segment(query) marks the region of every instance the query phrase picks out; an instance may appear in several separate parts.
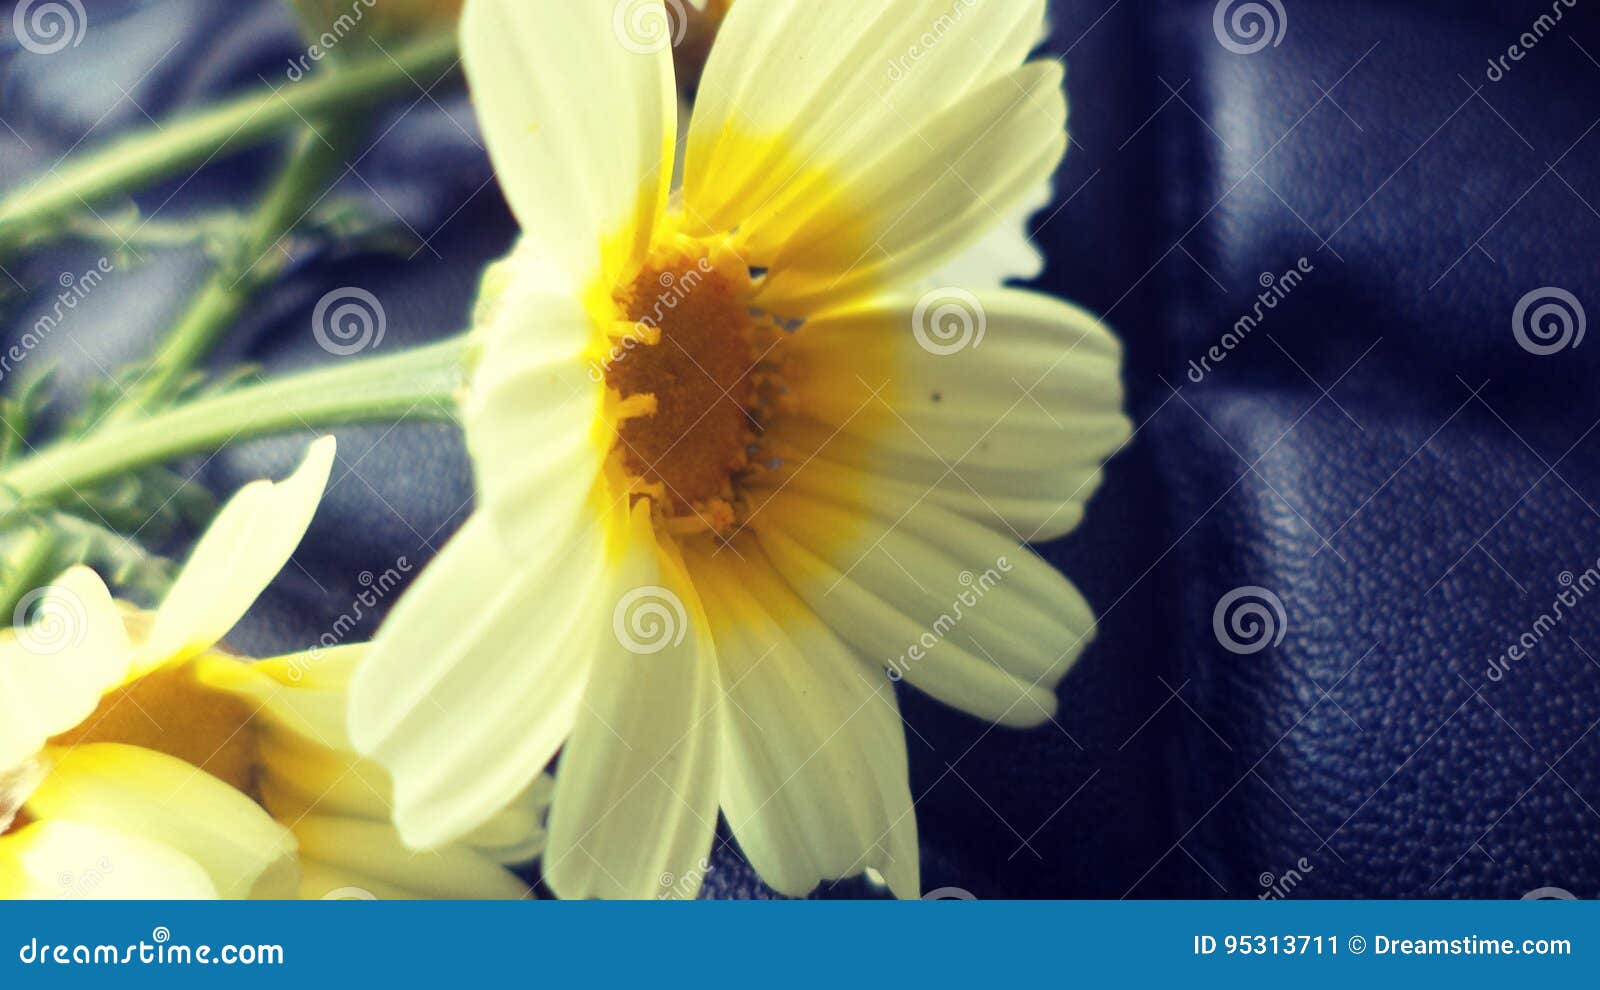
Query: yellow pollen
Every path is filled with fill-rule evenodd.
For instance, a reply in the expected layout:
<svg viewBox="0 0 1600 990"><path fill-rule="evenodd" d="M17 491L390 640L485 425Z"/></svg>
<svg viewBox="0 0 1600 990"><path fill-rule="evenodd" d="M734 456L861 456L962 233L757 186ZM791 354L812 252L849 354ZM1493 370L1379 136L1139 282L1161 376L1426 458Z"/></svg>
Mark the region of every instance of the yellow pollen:
<svg viewBox="0 0 1600 990"><path fill-rule="evenodd" d="M681 237L654 252L635 279L612 294L621 317L605 371L606 383L620 398L613 408L617 440L615 449L635 495L654 498L670 532L729 531L737 521L738 480L752 468L751 450L759 444L766 412L780 386L776 370L764 362L779 331L771 322L752 314L749 303L751 283L748 269L727 248Z"/></svg>

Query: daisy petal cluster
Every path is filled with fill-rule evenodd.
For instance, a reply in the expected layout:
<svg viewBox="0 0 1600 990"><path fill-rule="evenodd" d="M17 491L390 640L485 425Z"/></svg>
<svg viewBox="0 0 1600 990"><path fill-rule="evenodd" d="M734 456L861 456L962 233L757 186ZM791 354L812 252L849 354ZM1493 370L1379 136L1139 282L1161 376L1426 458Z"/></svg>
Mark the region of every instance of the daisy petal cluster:
<svg viewBox="0 0 1600 990"><path fill-rule="evenodd" d="M151 614L115 600L96 572L80 565L61 575L33 605L37 621L0 637L0 898L68 898L521 897L527 887L502 865L538 854L541 788L502 809L465 841L422 855L405 846L389 820L389 781L381 769L353 753L345 728L346 684L363 646L336 651L313 662L299 655L252 662L219 645L298 546L321 498L335 456L333 439L316 442L300 468L283 483L255 482L240 490L217 515L158 609Z"/></svg>
<svg viewBox="0 0 1600 990"><path fill-rule="evenodd" d="M927 281L1029 204L1067 148L1061 65L1029 56L1043 28L1045 0L740 1L728 11L700 81L680 163L672 51L631 37L612 0L467 0L462 29L463 61L498 178L523 231L517 249L485 276L462 415L476 474L480 506L400 601L353 677L349 726L355 746L394 776L395 822L408 843L433 849L474 833L558 758L543 876L562 897L693 896L722 818L747 858L777 891L801 896L822 882L874 870L897 896L919 895L918 843L897 680L985 720L1022 728L1053 717L1057 684L1094 634L1095 618L1078 590L1025 547L1076 527L1108 456L1126 440L1118 341L1089 313L1039 293L976 284L928 288Z"/></svg>

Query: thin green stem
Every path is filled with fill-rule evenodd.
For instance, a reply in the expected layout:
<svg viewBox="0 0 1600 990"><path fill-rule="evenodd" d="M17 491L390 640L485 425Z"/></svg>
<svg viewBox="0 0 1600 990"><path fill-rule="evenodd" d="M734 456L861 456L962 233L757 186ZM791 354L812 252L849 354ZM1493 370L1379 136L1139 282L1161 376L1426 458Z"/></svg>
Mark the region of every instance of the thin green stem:
<svg viewBox="0 0 1600 990"><path fill-rule="evenodd" d="M258 289L272 280L282 266L273 253L277 244L303 220L310 205L326 192L326 185L343 164L344 141L336 139L331 143L307 126L291 147L287 161L248 222L247 232L226 260L214 270L168 334L143 377L119 401L110 414L111 423L155 409L173 399L187 377L244 310Z"/></svg>
<svg viewBox="0 0 1600 990"><path fill-rule="evenodd" d="M411 87L430 84L453 66L458 56L455 38L446 33L426 37L385 54L367 57L268 92L253 92L182 117L159 129L133 134L69 159L66 163L0 200L0 252L50 228L63 217L109 196L132 191L181 167L197 166L215 156L257 144L306 120L359 110Z"/></svg>
<svg viewBox="0 0 1600 990"><path fill-rule="evenodd" d="M467 341L460 337L390 356L353 360L198 399L150 416L113 424L82 438L61 441L0 471L0 489L10 501L7 510L57 504L94 485L138 470L255 437L358 422L455 421L456 395L462 385Z"/></svg>
<svg viewBox="0 0 1600 990"><path fill-rule="evenodd" d="M9 623L15 618L15 613L24 596L53 577L52 568L59 539L57 532L42 526L26 532L6 563L6 573L0 585L0 618Z"/></svg>

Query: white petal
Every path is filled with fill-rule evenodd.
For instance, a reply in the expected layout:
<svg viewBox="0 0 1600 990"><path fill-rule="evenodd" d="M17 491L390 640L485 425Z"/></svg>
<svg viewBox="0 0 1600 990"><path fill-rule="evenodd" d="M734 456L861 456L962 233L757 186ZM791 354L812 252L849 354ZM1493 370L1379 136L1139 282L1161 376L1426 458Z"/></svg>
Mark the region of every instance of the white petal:
<svg viewBox="0 0 1600 990"><path fill-rule="evenodd" d="M1101 479L1101 463L1126 441L1130 427L1122 410L1121 347L1103 324L1082 310L1044 295L1018 290L995 290L962 296L938 293L917 298L895 297L811 320L787 343L804 374L794 383L797 406L815 420L785 419L770 437L797 464L832 461L932 491L931 498L1019 540L1044 541L1073 529Z"/></svg>
<svg viewBox="0 0 1600 990"><path fill-rule="evenodd" d="M177 900L216 899L217 892L204 868L177 849L158 841L110 828L69 821L46 821L33 824L0 839L0 900Z"/></svg>
<svg viewBox="0 0 1600 990"><path fill-rule="evenodd" d="M105 692L119 684L128 673L131 654L123 620L104 583L91 569L82 566L70 569L33 597L27 610L32 625L0 634L0 784L7 773L36 755L49 738L72 729L93 713ZM12 804L0 790L0 818Z"/></svg>
<svg viewBox="0 0 1600 990"><path fill-rule="evenodd" d="M26 805L27 814L38 819L64 819L101 826L168 845L202 865L221 896L229 899L293 897L298 883L294 838L249 797L184 761L152 751L110 742L46 750L49 771Z"/></svg>
<svg viewBox="0 0 1600 990"><path fill-rule="evenodd" d="M597 519L548 518L546 545L536 554L509 559L492 522L479 510L401 597L379 632L351 685L350 734L358 749L384 767L395 781L395 820L409 844L428 849L459 838L484 824L526 789L550 761L573 725L595 643L605 631L610 608L606 533Z"/></svg>
<svg viewBox="0 0 1600 990"><path fill-rule="evenodd" d="M418 851L407 848L391 825L380 823L312 815L293 826L307 870L299 892L303 898L359 898L362 890L376 897L400 897L428 899L520 899L530 893L527 884L491 860L461 845L450 845L440 850Z"/></svg>
<svg viewBox="0 0 1600 990"><path fill-rule="evenodd" d="M626 570L608 614L616 626L594 645L594 660L582 707L557 771L544 876L562 898L657 898L693 895L698 889L714 835L717 813L717 766L720 719L715 661L697 595L676 563L658 554L646 503L633 512Z"/></svg>
<svg viewBox="0 0 1600 990"><path fill-rule="evenodd" d="M331 435L313 442L301 466L284 482L254 481L244 487L225 504L198 543L157 612L149 637L139 647L138 667L190 657L218 643L240 619L289 560L308 528L322 497L334 459L336 443Z"/></svg>
<svg viewBox="0 0 1600 990"><path fill-rule="evenodd" d="M834 190L829 186L881 152L886 133L918 141L936 140L935 116L985 83L1016 69L1037 37L1044 14L1045 0L901 0L889 3L820 3L813 0L779 0L736 5L722 26L698 92L690 135L685 194L688 218L720 232L739 227L757 253L770 250L792 230L792 217Z"/></svg>
<svg viewBox="0 0 1600 990"><path fill-rule="evenodd" d="M779 579L752 540L717 556L691 559L717 646L720 673L729 697L722 760L722 808L743 851L768 885L788 896L805 896L821 882L852 876L872 867L884 874L899 897L920 896L916 822L909 788L905 738L892 683L880 667L865 664Z"/></svg>
<svg viewBox="0 0 1600 990"><path fill-rule="evenodd" d="M981 237L1054 172L1066 147L1066 109L1060 64L1036 61L992 82L930 120L926 133L898 138L883 151L785 215L783 229L768 228L775 235L770 250L756 241L749 253L771 270L755 297L761 306L786 315L803 315L876 293L905 280L913 280L957 254Z"/></svg>
<svg viewBox="0 0 1600 990"><path fill-rule="evenodd" d="M626 5L606 2L528 2L524 0L470 0L462 18L462 57L477 111L498 178L527 238L539 243L542 254L578 274L606 273L612 283L640 259L665 201L672 170L676 99L670 44L640 43L635 33L654 19L668 23L661 0L627 0Z"/></svg>

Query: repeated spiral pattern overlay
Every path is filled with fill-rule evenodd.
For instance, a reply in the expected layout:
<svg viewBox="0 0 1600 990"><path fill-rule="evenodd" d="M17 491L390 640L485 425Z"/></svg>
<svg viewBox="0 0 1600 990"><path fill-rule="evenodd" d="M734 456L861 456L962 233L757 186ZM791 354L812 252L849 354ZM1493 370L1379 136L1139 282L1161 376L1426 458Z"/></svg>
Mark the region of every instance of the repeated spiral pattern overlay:
<svg viewBox="0 0 1600 990"><path fill-rule="evenodd" d="M1250 55L1281 44L1287 31L1287 13L1281 0L1219 0L1213 14L1213 26L1217 39L1226 49L1237 54Z"/></svg>
<svg viewBox="0 0 1600 990"><path fill-rule="evenodd" d="M317 303L312 316L313 336L326 352L336 356L349 356L380 346L387 329L386 313L379 300L371 293L358 287L343 287L327 293Z"/></svg>
<svg viewBox="0 0 1600 990"><path fill-rule="evenodd" d="M688 630L688 618L682 601L672 590L658 586L642 586L627 593L618 602L613 613L613 629L618 641L632 653L644 655L653 654L682 643Z"/></svg>
<svg viewBox="0 0 1600 990"><path fill-rule="evenodd" d="M1555 287L1543 287L1526 294L1519 302L1513 314L1513 332L1519 345L1530 354L1546 356L1580 345L1586 332L1586 312L1577 297L1567 290Z"/></svg>
<svg viewBox="0 0 1600 990"><path fill-rule="evenodd" d="M1279 644L1287 633L1287 615L1281 599L1269 589L1257 586L1244 586L1230 591L1219 600L1213 612L1213 631L1219 643L1230 652L1241 655L1249 655Z"/></svg>
<svg viewBox="0 0 1600 990"><path fill-rule="evenodd" d="M986 314L979 299L972 293L964 289L945 287L927 293L920 298L912 313L913 333L919 345L928 353L940 356L950 355L981 345L987 330Z"/></svg>
<svg viewBox="0 0 1600 990"><path fill-rule="evenodd" d="M50 55L81 44L87 30L88 18L81 0L20 0L13 12L13 31L24 49L35 54Z"/></svg>
<svg viewBox="0 0 1600 990"><path fill-rule="evenodd" d="M15 608L12 625L19 645L35 655L54 655L81 645L87 636L87 611L81 599L68 588L50 585L32 591L22 597Z"/></svg>
<svg viewBox="0 0 1600 990"><path fill-rule="evenodd" d="M643 55L658 53L683 41L687 30L689 18L681 0L617 0L613 14L613 29L618 40L628 51Z"/></svg>

